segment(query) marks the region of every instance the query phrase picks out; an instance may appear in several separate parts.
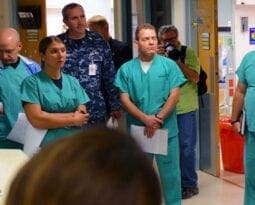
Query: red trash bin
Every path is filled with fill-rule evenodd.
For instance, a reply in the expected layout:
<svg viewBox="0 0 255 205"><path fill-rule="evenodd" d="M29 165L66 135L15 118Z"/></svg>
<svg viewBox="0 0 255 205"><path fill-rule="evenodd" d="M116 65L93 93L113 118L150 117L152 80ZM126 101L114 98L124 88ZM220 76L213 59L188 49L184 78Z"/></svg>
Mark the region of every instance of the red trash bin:
<svg viewBox="0 0 255 205"><path fill-rule="evenodd" d="M243 157L245 155L243 154L244 150L244 137L243 137L237 133L235 131L233 127L230 122L230 117L220 118L220 140L221 144L222 158L224 170L230 171L238 173L244 173L244 161Z"/></svg>

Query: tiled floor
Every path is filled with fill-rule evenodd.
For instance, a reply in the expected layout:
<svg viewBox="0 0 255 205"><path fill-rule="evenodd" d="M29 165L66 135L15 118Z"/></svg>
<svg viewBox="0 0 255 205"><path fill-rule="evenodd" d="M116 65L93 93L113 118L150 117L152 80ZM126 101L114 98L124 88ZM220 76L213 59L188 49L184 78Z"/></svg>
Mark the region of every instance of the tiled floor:
<svg viewBox="0 0 255 205"><path fill-rule="evenodd" d="M16 174L16 173L20 168L28 159L28 158L21 150L11 149L0 149L0 191L1 189L0 196L0 205L4 205L6 203L4 203L11 181Z"/></svg>
<svg viewBox="0 0 255 205"><path fill-rule="evenodd" d="M244 174L240 174L232 172L226 171L222 171L221 174L221 178L228 182L229 182L233 184L242 187L240 188L244 188Z"/></svg>
<svg viewBox="0 0 255 205"><path fill-rule="evenodd" d="M237 174L230 172L222 171L221 176L220 178L216 177L213 176L201 171L198 171L199 179L199 188L200 192L199 195L193 197L189 199L183 200L182 205L242 205L243 199L243 190L244 192L243 185L243 175L241 174Z"/></svg>

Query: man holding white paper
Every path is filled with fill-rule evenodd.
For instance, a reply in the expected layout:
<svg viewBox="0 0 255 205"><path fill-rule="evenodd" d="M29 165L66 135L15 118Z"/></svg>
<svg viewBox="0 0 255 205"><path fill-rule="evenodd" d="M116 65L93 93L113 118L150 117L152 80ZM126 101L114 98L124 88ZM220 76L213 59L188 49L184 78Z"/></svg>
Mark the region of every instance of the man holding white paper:
<svg viewBox="0 0 255 205"><path fill-rule="evenodd" d="M127 121L129 130L132 125L140 126L144 126L142 134L146 135L149 138L158 137L161 135L153 135L161 128L167 130L168 136L168 146L166 155L159 154L155 154L155 158L157 163L162 184L165 202L166 205L181 205L181 199L180 173L179 164L179 145L177 136L178 132L175 107L179 99L179 87L187 81L175 62L167 58L157 54L157 37L155 27L149 24L143 24L138 26L135 35L135 44L138 48L139 56L122 65L117 74L115 81L115 86L119 88L120 92L120 99L124 108L128 112ZM147 154L152 160L153 158L153 154Z"/></svg>
<svg viewBox="0 0 255 205"><path fill-rule="evenodd" d="M24 112L21 101L21 94L20 89L22 81L27 77L36 73L41 70L40 66L32 60L20 55L19 54L22 48L22 43L18 31L13 28L9 27L0 28L0 148L8 148L21 149L23 145L8 139L7 137L9 133L10 133L18 118L19 113L23 113Z"/></svg>

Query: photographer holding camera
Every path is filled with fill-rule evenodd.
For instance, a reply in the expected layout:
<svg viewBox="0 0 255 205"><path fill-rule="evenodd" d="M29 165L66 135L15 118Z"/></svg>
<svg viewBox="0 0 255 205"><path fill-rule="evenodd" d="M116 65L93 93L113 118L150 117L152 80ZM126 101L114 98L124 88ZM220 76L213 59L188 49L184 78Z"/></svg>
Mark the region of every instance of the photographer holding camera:
<svg viewBox="0 0 255 205"><path fill-rule="evenodd" d="M159 40L161 44L158 48L158 53L166 56L170 58L175 61L185 76L189 80L181 88L180 99L177 105L177 119L179 132L180 152L181 184L182 182L182 198L185 199L191 198L192 196L197 195L199 191L198 186L197 180L196 165L196 153L195 153L197 137L197 111L198 107L197 84L199 80L200 65L195 51L188 46L183 57L181 52L182 46L178 38L178 31L176 27L172 25L164 25L159 28L158 35Z"/></svg>

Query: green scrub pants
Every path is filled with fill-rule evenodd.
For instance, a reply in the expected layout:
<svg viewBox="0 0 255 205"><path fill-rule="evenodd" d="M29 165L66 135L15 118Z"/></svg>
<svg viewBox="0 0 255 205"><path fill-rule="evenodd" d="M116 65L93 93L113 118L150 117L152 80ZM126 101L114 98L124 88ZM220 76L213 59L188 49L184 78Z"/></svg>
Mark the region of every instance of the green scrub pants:
<svg viewBox="0 0 255 205"><path fill-rule="evenodd" d="M181 205L181 177L180 173L179 152L179 144L178 137L176 136L168 139L168 154L166 155L161 155L157 154L156 153L155 158L159 172L160 178L161 181L163 194L165 202L165 205ZM154 155L152 154L148 154L148 155L152 161Z"/></svg>
<svg viewBox="0 0 255 205"><path fill-rule="evenodd" d="M244 205L254 205L255 203L255 173L254 175L255 167L255 132L253 132L247 131L246 135L245 144L245 186L244 201Z"/></svg>

